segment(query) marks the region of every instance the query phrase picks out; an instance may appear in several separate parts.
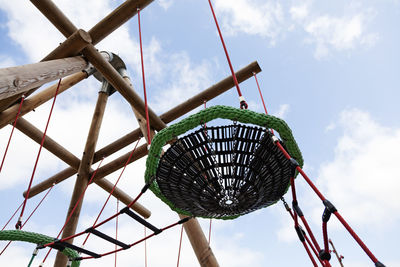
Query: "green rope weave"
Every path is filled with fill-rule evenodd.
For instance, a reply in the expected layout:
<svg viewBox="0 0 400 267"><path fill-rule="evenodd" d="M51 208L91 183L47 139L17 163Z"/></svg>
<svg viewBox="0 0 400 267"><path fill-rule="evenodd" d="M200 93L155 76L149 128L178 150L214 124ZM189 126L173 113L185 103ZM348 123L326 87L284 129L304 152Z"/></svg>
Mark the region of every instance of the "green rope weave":
<svg viewBox="0 0 400 267"><path fill-rule="evenodd" d="M269 115L259 113L249 110L244 110L226 106L213 106L190 116L177 123L165 128L156 134L152 140L146 163L145 182L149 182L152 177L155 177L163 146L169 141L190 130L198 126L218 118L223 119L227 119L238 122L251 124L273 129L278 132L289 154L298 162L301 167L303 166L303 160L301 152L292 134L291 130L286 123L286 122L279 118ZM161 192L155 179L151 184L150 188L154 194L167 204L170 208L178 213L191 216L189 212L176 208ZM232 219L238 216L228 216L220 219Z"/></svg>
<svg viewBox="0 0 400 267"><path fill-rule="evenodd" d="M32 243L39 245L43 245L54 241L54 238L52 238L48 236L36 233L18 230L6 230L0 232L0 240L9 241L20 241ZM64 255L71 259L74 259L79 257L79 255L76 251L69 248L65 248L62 252ZM71 267L79 267L80 263L80 261L73 261Z"/></svg>

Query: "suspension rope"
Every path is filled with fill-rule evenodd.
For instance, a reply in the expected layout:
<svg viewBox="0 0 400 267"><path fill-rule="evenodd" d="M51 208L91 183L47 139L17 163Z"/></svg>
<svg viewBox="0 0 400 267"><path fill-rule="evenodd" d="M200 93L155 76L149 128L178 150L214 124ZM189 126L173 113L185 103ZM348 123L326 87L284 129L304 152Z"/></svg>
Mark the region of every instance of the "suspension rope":
<svg viewBox="0 0 400 267"><path fill-rule="evenodd" d="M126 206L123 210L127 209L132 207L145 192L149 189L150 185L154 180L150 179L151 180L147 183L145 185L142 189L140 193L138 194L134 200L132 200L130 204ZM101 222L96 224L90 228L95 229L106 223L119 216L119 215L123 213L122 210L106 219ZM58 240L58 242L64 242L87 233L86 229L83 231L75 234ZM54 241L43 245L43 247L48 247L54 245L56 241ZM177 223L180 224L186 222L184 219Z"/></svg>
<svg viewBox="0 0 400 267"><path fill-rule="evenodd" d="M145 267L147 267L147 248L146 233L146 226L144 226L144 255L145 263Z"/></svg>
<svg viewBox="0 0 400 267"><path fill-rule="evenodd" d="M255 72L253 72L253 76L255 79L259 93L260 97L262 101L263 106L265 113L265 114L269 114L268 113L265 103L260 87L257 77Z"/></svg>
<svg viewBox="0 0 400 267"><path fill-rule="evenodd" d="M57 240L65 228L67 224L70 220L77 207L82 200L85 193L88 187L92 182L96 174L104 159L104 156L96 168L96 169L91 176L91 177L85 188L79 197L73 208L67 218L62 228L59 232L56 238ZM42 262L43 265L53 248L50 248L47 253L45 257Z"/></svg>
<svg viewBox="0 0 400 267"><path fill-rule="evenodd" d="M308 247L309 245L313 251L317 258L323 266L327 265L321 260L314 244L312 243L306 234L300 227L298 220L297 212L293 213L283 197L280 199L283 201L284 205L291 216L295 224L295 228L298 235L308 255L314 266L318 266L314 259ZM268 112L265 103L257 77L255 72L253 72L253 76L255 79L258 90L263 106L266 115L268 115ZM296 193L294 187L294 178L292 178L291 181L292 191L292 195L293 199L297 204L297 200ZM273 129L270 129L272 134L274 134L274 133ZM310 229L311 234L312 234L311 230ZM313 235L310 235L311 236L313 237Z"/></svg>
<svg viewBox="0 0 400 267"><path fill-rule="evenodd" d="M140 8L137 9L138 21L139 34L140 46L141 63L142 73L143 86L145 105L146 120L147 134L147 142L149 146L151 144L150 131L150 125L148 107L147 97L146 88L145 77L144 64L143 55L142 40L141 29L140 12Z"/></svg>
<svg viewBox="0 0 400 267"><path fill-rule="evenodd" d="M117 241L118 237L118 216L116 219L116 231L115 238ZM117 267L117 253L115 253L114 266ZM117 199L116 211L118 212L119 210L119 199ZM117 249L117 244L115 244L115 249Z"/></svg>
<svg viewBox="0 0 400 267"><path fill-rule="evenodd" d="M48 189L46 193L43 197L38 203L34 209L30 214L25 222L21 226L19 230L22 230L23 228L42 203L44 200L48 195L54 186L56 184L52 183L54 184ZM10 240L0 253L0 257L9 246L12 242L11 240ZM19 209L22 205L22 203L19 208L17 210L12 217L14 217L14 216ZM6 226L5 225L4 228L0 231L3 231ZM7 223L6 225L9 223L7 221ZM9 220L10 221L12 218Z"/></svg>
<svg viewBox="0 0 400 267"><path fill-rule="evenodd" d="M46 125L43 135L39 150L32 173L27 191L25 198L18 221L15 226L16 229L20 229L22 224L22 219L25 209L27 201L29 197L29 195L33 180L36 170L39 159L44 142L46 135L46 134L51 117L60 86L61 82L61 78L58 83L57 87L50 111Z"/></svg>
<svg viewBox="0 0 400 267"><path fill-rule="evenodd" d="M243 109L247 109L248 107L248 105L245 99L242 95L237 78L232 65L226 46L216 17L211 1L212 0L208 0L211 11L217 28L219 35L228 63L237 91L239 98L240 104L240 108Z"/></svg>
<svg viewBox="0 0 400 267"><path fill-rule="evenodd" d="M35 257L37 256L38 252L38 248L35 248L32 254L32 256L29 262L27 267L30 267Z"/></svg>
<svg viewBox="0 0 400 267"><path fill-rule="evenodd" d="M298 164L296 166L296 171L299 172L304 179L321 200L326 208L331 213L333 213L345 228L373 262L377 266L384 266L374 255L363 242L360 238L349 225L332 204L332 203L327 200L324 196L318 189ZM290 160L292 159L288 152L285 149L279 142L274 142L282 152L286 158ZM303 222L306 227L307 231L309 227L306 221L302 219ZM312 239L314 237L310 235Z"/></svg>
<svg viewBox="0 0 400 267"><path fill-rule="evenodd" d="M329 239L329 242L332 247L333 251L336 256L339 263L341 267L345 267L344 266L342 261L344 257L338 253L331 239Z"/></svg>
<svg viewBox="0 0 400 267"><path fill-rule="evenodd" d="M319 257L318 253L314 246L308 237L305 231L303 231L300 227L299 231L300 230L304 237L306 242L307 242L308 246L311 247L312 250L317 259L319 260L322 266L326 266L324 264ZM281 199L282 203L283 201L284 206L289 214L293 220L295 220L295 216L292 211L291 209L284 198L283 196Z"/></svg>
<svg viewBox="0 0 400 267"><path fill-rule="evenodd" d="M16 115L9 138L8 142L6 146L0 167L0 173L1 173L3 166L8 150L13 134L15 127L21 111L22 105L24 101L25 97L25 95L22 95L20 104Z"/></svg>
<svg viewBox="0 0 400 267"><path fill-rule="evenodd" d="M131 152L118 178L108 196L99 213L97 217L94 222L92 227L94 227L97 223L108 202L120 180L129 162L130 162L133 155L141 139L142 138L139 138L135 145L134 149ZM82 244L83 247L86 243L91 233L88 233L85 239Z"/></svg>
<svg viewBox="0 0 400 267"><path fill-rule="evenodd" d="M18 207L11 217L3 227L0 231L0 232L3 231L14 217L21 207L22 207L23 203L22 201L19 207Z"/></svg>
<svg viewBox="0 0 400 267"><path fill-rule="evenodd" d="M181 226L180 237L179 245L178 254L177 263L177 267L179 267L180 259L181 249L183 234L183 225Z"/></svg>

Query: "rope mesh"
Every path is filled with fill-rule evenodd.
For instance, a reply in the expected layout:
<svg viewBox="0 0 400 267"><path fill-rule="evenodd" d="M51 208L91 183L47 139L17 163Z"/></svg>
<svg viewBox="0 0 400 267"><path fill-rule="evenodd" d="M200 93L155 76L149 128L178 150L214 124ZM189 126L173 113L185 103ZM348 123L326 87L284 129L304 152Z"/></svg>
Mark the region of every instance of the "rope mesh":
<svg viewBox="0 0 400 267"><path fill-rule="evenodd" d="M238 124L234 125L201 129L180 139L164 154L159 163L156 179L162 194L172 202L178 208L189 212L193 215L199 217L221 218L242 215L273 204L285 193L289 183L291 172L291 164L273 143L270 133L258 127L251 127Z"/></svg>

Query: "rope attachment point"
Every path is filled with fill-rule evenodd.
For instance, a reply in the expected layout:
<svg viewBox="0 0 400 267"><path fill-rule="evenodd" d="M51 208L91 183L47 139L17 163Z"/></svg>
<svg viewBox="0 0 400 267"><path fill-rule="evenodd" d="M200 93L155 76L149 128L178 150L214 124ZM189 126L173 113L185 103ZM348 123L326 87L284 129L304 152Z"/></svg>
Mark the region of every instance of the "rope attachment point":
<svg viewBox="0 0 400 267"><path fill-rule="evenodd" d="M241 95L240 97L239 95L240 108L243 109L248 109L248 105L244 97Z"/></svg>

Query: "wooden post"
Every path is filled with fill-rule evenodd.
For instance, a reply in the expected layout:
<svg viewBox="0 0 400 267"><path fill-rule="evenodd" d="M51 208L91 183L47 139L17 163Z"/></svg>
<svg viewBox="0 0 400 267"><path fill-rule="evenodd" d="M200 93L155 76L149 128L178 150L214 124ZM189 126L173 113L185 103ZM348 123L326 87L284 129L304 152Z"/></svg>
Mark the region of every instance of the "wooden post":
<svg viewBox="0 0 400 267"><path fill-rule="evenodd" d="M182 110L188 112L203 104L204 99L208 101L221 94L234 86L232 76L228 76L228 77L200 93L160 116L166 124L176 119L183 114ZM106 157L116 152L139 139L142 134L140 129L136 129L108 145L102 148L95 153L93 163L98 162L102 157ZM38 184L32 187L30 195L35 195L51 187L52 183L58 183L68 178L77 172L73 168L69 167ZM97 177L104 177L122 167L130 154L128 153L100 168L96 176ZM259 73L261 70L257 62L254 62L236 72L236 74L240 83L252 76L252 72ZM147 153L146 146L138 147L132 162L148 154Z"/></svg>
<svg viewBox="0 0 400 267"><path fill-rule="evenodd" d="M69 58L60 59L14 67L0 69L0 99L4 99L20 93L23 93L31 89L61 78L82 70L88 66L87 62L81 57L73 57Z"/></svg>
<svg viewBox="0 0 400 267"><path fill-rule="evenodd" d="M189 239L198 260L201 266L208 267L214 266L212 267L219 266L217 261L199 224L195 218L188 221L187 223L183 224L186 233ZM178 216L182 219L188 216L180 215Z"/></svg>
<svg viewBox="0 0 400 267"><path fill-rule="evenodd" d="M91 166L96 145L98 138L103 117L108 97L108 93L100 92L98 98L89 132L78 173L67 215L67 218L80 198L88 184ZM76 208L69 221L66 225L62 234L62 238L64 238L74 234L79 220L80 211L82 206L83 199L77 204ZM58 251L54 265L56 267L65 267L68 260L66 256L59 252ZM73 239L72 239L67 242L73 243Z"/></svg>
<svg viewBox="0 0 400 267"><path fill-rule="evenodd" d="M21 108L20 116L24 115L46 102L54 97L57 87L58 83L56 83L49 87L26 99L25 100ZM84 72L79 72L69 76L63 79L61 82L58 94L60 94L70 88L74 85L86 78L87 78L87 74ZM18 103L1 112L0 113L0 128L2 128L15 120L16 113L18 112L19 104Z"/></svg>

